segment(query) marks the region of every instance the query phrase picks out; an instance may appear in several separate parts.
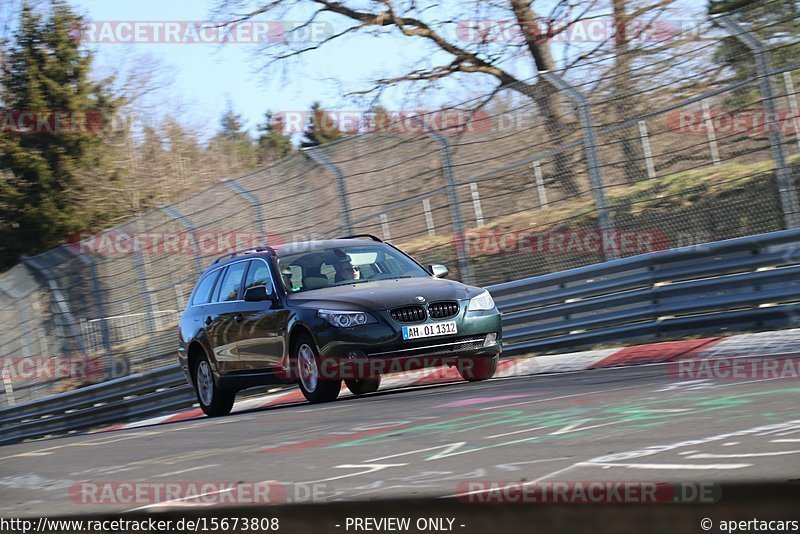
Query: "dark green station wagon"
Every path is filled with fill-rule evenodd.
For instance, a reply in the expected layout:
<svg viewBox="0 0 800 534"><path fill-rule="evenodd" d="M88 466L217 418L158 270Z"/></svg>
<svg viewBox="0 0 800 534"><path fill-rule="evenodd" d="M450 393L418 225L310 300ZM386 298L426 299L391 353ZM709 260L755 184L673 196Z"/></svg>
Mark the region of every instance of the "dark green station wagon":
<svg viewBox="0 0 800 534"><path fill-rule="evenodd" d="M444 279L448 272L444 265L430 265L427 269L394 246L368 234L337 239L300 242L271 247L259 247L222 256L204 271L195 287L180 321L179 361L205 413L212 416L230 413L237 391L254 386L297 382L304 396L312 403L336 400L343 380L351 392L358 395L377 391L382 375L436 366L455 366L463 378L471 381L491 379L497 367L502 338L500 315L489 292L483 289Z"/></svg>

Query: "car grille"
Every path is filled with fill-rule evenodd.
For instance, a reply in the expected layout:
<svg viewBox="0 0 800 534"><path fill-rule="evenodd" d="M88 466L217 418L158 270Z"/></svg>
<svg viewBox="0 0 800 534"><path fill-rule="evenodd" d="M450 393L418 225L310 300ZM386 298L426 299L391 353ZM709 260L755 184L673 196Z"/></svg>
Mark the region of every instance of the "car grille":
<svg viewBox="0 0 800 534"><path fill-rule="evenodd" d="M421 356L458 355L458 351L472 350L481 348L484 344L485 336L471 336L447 340L443 340L437 343L435 340L430 339L424 340L426 344L399 350L386 352L367 352L368 356L394 357Z"/></svg>
<svg viewBox="0 0 800 534"><path fill-rule="evenodd" d="M457 301L443 301L441 302L436 302L429 304L428 309L429 316L433 319L441 319L453 317L460 311L460 307Z"/></svg>
<svg viewBox="0 0 800 534"><path fill-rule="evenodd" d="M389 313L394 320L401 323L411 323L424 321L426 318L426 313L424 308L419 305L410 305L392 309Z"/></svg>

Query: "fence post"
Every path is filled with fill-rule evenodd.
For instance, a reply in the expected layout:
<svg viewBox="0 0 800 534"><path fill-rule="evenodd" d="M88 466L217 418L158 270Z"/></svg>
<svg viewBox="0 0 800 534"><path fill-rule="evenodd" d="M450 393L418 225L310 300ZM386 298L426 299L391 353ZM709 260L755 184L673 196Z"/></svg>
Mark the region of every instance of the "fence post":
<svg viewBox="0 0 800 534"><path fill-rule="evenodd" d="M702 118L706 132L710 152L713 164L717 166L721 164L715 130L709 106L706 100L703 100L701 104L702 112Z"/></svg>
<svg viewBox="0 0 800 534"><path fill-rule="evenodd" d="M203 272L201 260L200 251L198 248L196 239L197 229L188 217L182 214L177 210L170 206L164 206L159 208L162 211L171 217L175 219L195 237L192 241L195 249L193 254L194 258L195 268L198 274Z"/></svg>
<svg viewBox="0 0 800 534"><path fill-rule="evenodd" d="M20 334L19 336L22 355L25 359L26 358L31 356L30 346L31 344L29 332L26 329L25 324L27 320L26 317L26 311L27 307L23 305L22 299L30 296L30 292L26 295L23 296L12 294L10 289L6 289L0 284L0 292L8 297L9 302L14 302L17 310L17 322Z"/></svg>
<svg viewBox="0 0 800 534"><path fill-rule="evenodd" d="M461 217L456 188L455 180L452 168L452 159L448 143L440 133L433 131L427 131L426 135L434 141L440 146L440 153L442 168L450 206L451 215L455 237L455 244L462 281L468 284L474 283L470 259L466 252L465 245L465 237L463 229L463 221Z"/></svg>
<svg viewBox="0 0 800 534"><path fill-rule="evenodd" d="M10 373L8 370L3 370L1 375L5 393L7 406L13 406L16 404L14 395L13 386Z"/></svg>
<svg viewBox="0 0 800 534"><path fill-rule="evenodd" d="M110 378L116 378L116 369L114 355L111 346L106 313L99 283L99 277L97 272L95 260L88 254L77 252L70 247L64 247L70 252L78 257L79 260L87 266L90 274L92 292L95 303L97 314L100 319L100 329L102 346L109 363L109 374Z"/></svg>
<svg viewBox="0 0 800 534"><path fill-rule="evenodd" d="M424 216L426 223L427 231L429 236L435 236L435 227L430 204L430 199L426 198L422 200Z"/></svg>
<svg viewBox="0 0 800 534"><path fill-rule="evenodd" d="M726 15L714 15L711 20L740 41L752 52L759 81L765 116L765 125L768 130L769 141L776 170L776 174L785 221L786 228L795 228L799 226L798 215L798 200L793 178L786 162L779 129L778 119L775 109L772 84L769 75L770 69L767 55L761 42L751 33L740 26Z"/></svg>
<svg viewBox="0 0 800 534"><path fill-rule="evenodd" d="M323 153L319 152L314 148L307 148L302 151L313 161L331 173L335 177L340 204L343 222L348 234L353 234L353 230L348 202L348 197L344 180L344 176L339 168L328 159Z"/></svg>
<svg viewBox="0 0 800 534"><path fill-rule="evenodd" d="M27 358L31 356L31 341L29 332L26 328L27 316L27 307L23 303L21 298L14 298L18 314L17 319L20 330L20 340L21 350L23 358Z"/></svg>
<svg viewBox="0 0 800 534"><path fill-rule="evenodd" d="M798 106L797 97L795 90L794 85L790 71L785 71L783 75L787 98L792 116L792 119L796 141L798 145L798 150L800 150L800 109Z"/></svg>
<svg viewBox="0 0 800 534"><path fill-rule="evenodd" d="M390 241L391 239L389 224L388 217L385 213L381 213L380 215L381 227L384 241Z"/></svg>
<svg viewBox="0 0 800 534"><path fill-rule="evenodd" d="M51 270L43 265L33 258L28 256L22 256L22 262L32 270L41 274L46 281L50 290L51 297L55 303L59 316L64 320L72 338L76 340L77 347L86 362L88 363L88 356L81 332L79 328L78 323L71 311L68 303L56 279ZM70 351L65 339L65 345L62 347L62 351L66 356Z"/></svg>
<svg viewBox="0 0 800 534"><path fill-rule="evenodd" d="M603 177L595 140L594 129L588 106L588 102L585 96L552 71L540 71L540 75L557 89L566 93L570 99L576 103L582 127L584 151L587 162L588 171L598 213L599 227L604 236L609 235L613 229L611 218L608 212L604 192ZM609 247L603 247L606 260L616 259L617 255L615 251ZM610 243L615 240L609 239Z"/></svg>
<svg viewBox="0 0 800 534"><path fill-rule="evenodd" d="M644 157L647 174L649 179L653 179L656 178L656 174L649 137L646 121L640 119L637 123Z"/></svg>
<svg viewBox="0 0 800 534"><path fill-rule="evenodd" d="M242 186L232 179L229 179L222 182L237 194L243 197L252 207L255 215L257 232L263 237L265 237L265 232L263 220L263 216L260 204L257 198L253 193Z"/></svg>
<svg viewBox="0 0 800 534"><path fill-rule="evenodd" d="M534 161L532 165L534 172L534 176L540 203L540 209L548 209L548 203L547 194L544 182L543 175L541 167L541 163L538 161Z"/></svg>
<svg viewBox="0 0 800 534"><path fill-rule="evenodd" d="M473 205L476 221L476 226L480 228L485 225L484 220L480 198L479 193L478 184L475 182L470 183L470 187Z"/></svg>

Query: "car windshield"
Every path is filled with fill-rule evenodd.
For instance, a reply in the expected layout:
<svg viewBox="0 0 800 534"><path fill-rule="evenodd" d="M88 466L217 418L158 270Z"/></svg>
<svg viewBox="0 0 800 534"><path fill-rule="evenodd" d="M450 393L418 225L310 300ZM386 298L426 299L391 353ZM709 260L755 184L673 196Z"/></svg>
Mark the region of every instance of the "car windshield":
<svg viewBox="0 0 800 534"><path fill-rule="evenodd" d="M334 286L362 283L377 280L429 276L429 273L408 257L392 247L384 245L356 245L307 251L278 257L278 264L284 286L289 293L295 293Z"/></svg>

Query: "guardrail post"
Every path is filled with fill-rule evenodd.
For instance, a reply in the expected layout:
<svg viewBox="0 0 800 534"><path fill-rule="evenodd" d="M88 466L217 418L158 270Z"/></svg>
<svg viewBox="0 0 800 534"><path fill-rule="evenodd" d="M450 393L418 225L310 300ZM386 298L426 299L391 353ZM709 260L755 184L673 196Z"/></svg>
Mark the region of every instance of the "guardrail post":
<svg viewBox="0 0 800 534"><path fill-rule="evenodd" d="M588 171L598 213L599 227L604 236L609 235L613 229L612 222L606 204L601 166L596 144L593 124L589 111L587 98L554 72L546 71L540 71L540 75L557 89L566 93L570 99L576 103L582 127L584 151L587 162ZM618 256L614 250L604 247L605 259L614 259Z"/></svg>
<svg viewBox="0 0 800 534"><path fill-rule="evenodd" d="M455 244L461 278L463 282L470 284L474 282L474 278L472 272L470 259L465 248L465 238L462 218L460 212L456 187L455 180L452 168L452 159L450 151L449 144L440 133L433 131L427 131L426 135L434 141L440 146L440 154L442 167L450 208L455 238Z"/></svg>
<svg viewBox="0 0 800 534"><path fill-rule="evenodd" d="M331 173L335 178L340 204L343 222L348 234L353 234L353 230L348 202L348 197L344 180L344 176L339 168L334 164L322 153L313 148L307 148L303 151L310 159Z"/></svg>
<svg viewBox="0 0 800 534"><path fill-rule="evenodd" d="M769 75L770 69L767 55L761 42L752 34L725 15L712 15L712 22L716 24L743 43L752 53L759 82L765 116L765 125L768 130L768 136L774 162L786 228L797 228L800 224L797 193L795 187L794 180L786 163L783 147L781 140L777 114L775 108L772 84Z"/></svg>

